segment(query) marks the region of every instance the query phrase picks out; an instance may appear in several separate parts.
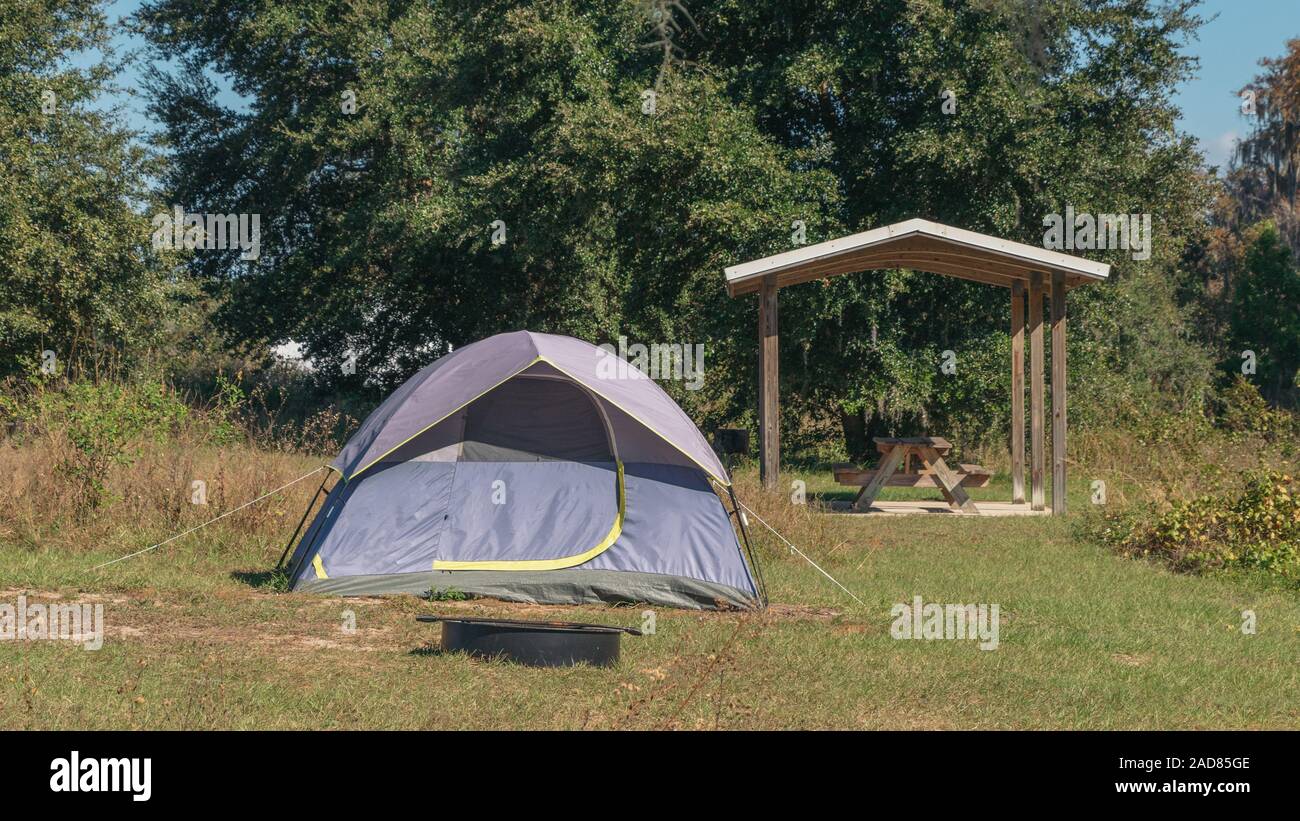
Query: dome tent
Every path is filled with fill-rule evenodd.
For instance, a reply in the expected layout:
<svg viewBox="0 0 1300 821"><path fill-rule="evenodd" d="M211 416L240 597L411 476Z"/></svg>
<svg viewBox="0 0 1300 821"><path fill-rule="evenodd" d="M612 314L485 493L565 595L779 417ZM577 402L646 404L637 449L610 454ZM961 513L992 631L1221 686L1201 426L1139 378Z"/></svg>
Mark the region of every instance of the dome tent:
<svg viewBox="0 0 1300 821"><path fill-rule="evenodd" d="M607 351L571 337L513 331L481 340L435 361L400 386L368 417L331 465L340 477L298 545L289 567L292 590L346 595L453 590L509 600L561 604L635 601L688 608L757 607L763 601L726 510L709 483L711 478L730 488L727 473L693 422L654 381Z"/></svg>

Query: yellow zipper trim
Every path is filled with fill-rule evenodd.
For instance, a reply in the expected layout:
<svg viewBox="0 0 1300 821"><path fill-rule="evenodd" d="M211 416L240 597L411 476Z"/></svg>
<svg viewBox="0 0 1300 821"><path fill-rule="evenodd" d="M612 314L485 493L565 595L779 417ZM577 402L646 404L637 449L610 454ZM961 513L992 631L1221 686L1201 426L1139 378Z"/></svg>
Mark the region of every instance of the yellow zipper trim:
<svg viewBox="0 0 1300 821"><path fill-rule="evenodd" d="M574 555L555 559L531 560L462 561L448 560L434 560L433 570L474 570L543 571L561 569L580 565L594 558L609 549L620 537L625 517L625 496L624 465L618 461L617 471L618 511L614 522L609 532L601 542L587 551Z"/></svg>
<svg viewBox="0 0 1300 821"><path fill-rule="evenodd" d="M329 578L323 566L319 552L314 558L312 564L318 579L327 579Z"/></svg>

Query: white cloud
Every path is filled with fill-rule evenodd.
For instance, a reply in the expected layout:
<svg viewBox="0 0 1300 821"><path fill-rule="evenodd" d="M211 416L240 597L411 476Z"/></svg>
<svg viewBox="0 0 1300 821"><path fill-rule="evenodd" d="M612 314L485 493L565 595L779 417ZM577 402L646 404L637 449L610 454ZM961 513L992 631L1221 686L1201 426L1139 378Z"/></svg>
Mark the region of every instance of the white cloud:
<svg viewBox="0 0 1300 821"><path fill-rule="evenodd" d="M1230 130L1209 141L1199 140L1200 146L1205 155L1207 165L1218 166L1222 169L1226 167L1235 150L1235 146L1240 137L1236 130Z"/></svg>

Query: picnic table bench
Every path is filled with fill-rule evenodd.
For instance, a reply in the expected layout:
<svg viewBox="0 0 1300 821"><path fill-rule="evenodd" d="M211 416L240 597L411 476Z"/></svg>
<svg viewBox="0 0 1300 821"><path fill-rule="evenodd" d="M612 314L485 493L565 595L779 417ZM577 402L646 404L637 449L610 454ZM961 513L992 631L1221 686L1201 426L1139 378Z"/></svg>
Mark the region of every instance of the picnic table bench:
<svg viewBox="0 0 1300 821"><path fill-rule="evenodd" d="M983 487L988 485L993 472L978 465L962 464L955 471L946 464L944 457L952 450L952 444L940 437L919 437L897 438L875 437L873 441L882 457L878 470L867 470L854 465L838 465L833 470L834 479L840 484L863 487L853 501L853 510L863 512L869 509L881 489L886 486L919 487L938 487L951 506L964 512L978 515L978 509L965 491L964 487Z"/></svg>

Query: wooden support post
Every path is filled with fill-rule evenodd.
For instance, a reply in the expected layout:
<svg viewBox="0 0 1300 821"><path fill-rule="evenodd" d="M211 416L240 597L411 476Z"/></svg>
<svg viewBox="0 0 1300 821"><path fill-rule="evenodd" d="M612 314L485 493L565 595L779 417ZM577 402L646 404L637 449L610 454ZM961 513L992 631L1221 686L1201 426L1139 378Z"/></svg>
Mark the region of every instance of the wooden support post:
<svg viewBox="0 0 1300 821"><path fill-rule="evenodd" d="M778 289L773 277L764 278L759 297L759 423L760 479L764 489L771 490L776 488L778 481L780 452L778 366Z"/></svg>
<svg viewBox="0 0 1300 821"><path fill-rule="evenodd" d="M1021 504L1025 502L1024 469L1025 444L1024 393L1024 284L1018 280L1012 282L1011 291L1011 438L1010 446L1013 503Z"/></svg>
<svg viewBox="0 0 1300 821"><path fill-rule="evenodd" d="M1044 410L1043 403L1044 381L1044 346L1042 320L1043 294L1043 276L1041 272L1031 272L1028 294L1028 318L1030 338L1030 369L1031 375L1030 398L1031 433L1031 509L1043 510L1045 506L1044 471Z"/></svg>
<svg viewBox="0 0 1300 821"><path fill-rule="evenodd" d="M1052 457L1053 479L1052 514L1064 514L1067 508L1066 459L1067 407L1066 350L1066 291L1064 274L1053 272L1051 294L1052 349Z"/></svg>

